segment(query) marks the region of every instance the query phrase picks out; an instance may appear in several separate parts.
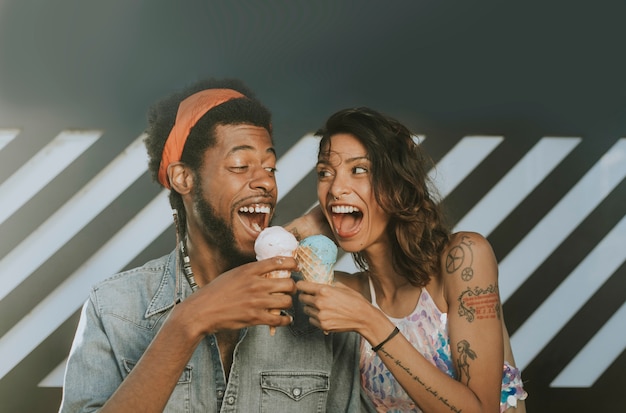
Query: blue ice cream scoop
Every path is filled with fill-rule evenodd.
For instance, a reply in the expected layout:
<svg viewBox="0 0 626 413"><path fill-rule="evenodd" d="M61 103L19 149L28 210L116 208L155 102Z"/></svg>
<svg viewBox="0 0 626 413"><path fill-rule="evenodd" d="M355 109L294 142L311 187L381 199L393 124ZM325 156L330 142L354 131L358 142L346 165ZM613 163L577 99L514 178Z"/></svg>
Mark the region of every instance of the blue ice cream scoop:
<svg viewBox="0 0 626 413"><path fill-rule="evenodd" d="M333 267L336 262L338 250L336 244L329 238L321 234L317 234L305 238L301 240L296 251L296 259L300 267L303 276L305 280L320 283L329 284L333 282L334 276Z"/></svg>

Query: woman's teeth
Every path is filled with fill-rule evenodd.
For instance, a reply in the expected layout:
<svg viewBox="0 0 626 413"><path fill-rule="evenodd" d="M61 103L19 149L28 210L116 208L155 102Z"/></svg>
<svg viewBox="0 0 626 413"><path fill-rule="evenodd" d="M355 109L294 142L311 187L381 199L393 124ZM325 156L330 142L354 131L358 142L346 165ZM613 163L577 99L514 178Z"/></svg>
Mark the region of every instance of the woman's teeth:
<svg viewBox="0 0 626 413"><path fill-rule="evenodd" d="M332 208L331 209L333 213L347 213L360 212L358 208L353 206L332 206Z"/></svg>

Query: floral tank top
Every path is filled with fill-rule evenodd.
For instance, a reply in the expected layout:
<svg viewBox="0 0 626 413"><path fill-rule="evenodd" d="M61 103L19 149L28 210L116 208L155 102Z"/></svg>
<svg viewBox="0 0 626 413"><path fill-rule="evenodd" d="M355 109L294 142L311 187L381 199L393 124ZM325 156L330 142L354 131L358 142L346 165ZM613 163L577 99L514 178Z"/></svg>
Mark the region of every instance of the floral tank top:
<svg viewBox="0 0 626 413"><path fill-rule="evenodd" d="M395 318L387 316L414 347L429 361L451 377L457 379L449 344L447 325L447 313L442 313L435 304L425 287L423 288L414 311L405 318ZM390 373L377 354L372 351L372 347L367 340L361 339L360 367L361 373L361 385L378 412L397 413L418 413L422 412ZM508 407L516 406L518 399L523 400L528 396L522 387L520 371L506 363L504 367L500 411L504 412ZM374 288L370 279L369 284L372 303L378 309Z"/></svg>

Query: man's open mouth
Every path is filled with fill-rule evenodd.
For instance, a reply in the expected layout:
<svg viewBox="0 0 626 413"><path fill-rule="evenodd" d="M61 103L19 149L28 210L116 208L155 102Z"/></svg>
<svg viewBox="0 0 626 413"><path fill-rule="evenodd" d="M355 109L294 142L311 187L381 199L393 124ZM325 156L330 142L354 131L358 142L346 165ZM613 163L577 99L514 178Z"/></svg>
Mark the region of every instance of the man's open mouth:
<svg viewBox="0 0 626 413"><path fill-rule="evenodd" d="M260 232L269 225L272 208L269 204L256 203L239 207L238 213L242 221L255 232Z"/></svg>

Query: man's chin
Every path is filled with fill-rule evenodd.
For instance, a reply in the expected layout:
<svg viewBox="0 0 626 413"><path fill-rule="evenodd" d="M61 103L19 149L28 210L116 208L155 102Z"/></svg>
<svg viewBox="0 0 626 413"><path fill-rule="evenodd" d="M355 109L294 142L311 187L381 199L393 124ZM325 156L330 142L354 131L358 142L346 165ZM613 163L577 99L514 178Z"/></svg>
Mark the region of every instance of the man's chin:
<svg viewBox="0 0 626 413"><path fill-rule="evenodd" d="M248 250L243 250L240 248L235 247L229 251L224 251L225 254L230 262L232 266L236 266L245 264L256 260L256 257L253 251Z"/></svg>
<svg viewBox="0 0 626 413"><path fill-rule="evenodd" d="M256 255L254 250L254 246L255 240L250 240L250 238L246 238L243 241L240 237L235 243L235 248L240 256L248 262L256 260Z"/></svg>
<svg viewBox="0 0 626 413"><path fill-rule="evenodd" d="M244 251L240 250L238 251L242 261L246 263L254 261L256 261L256 255L253 250L246 250Z"/></svg>

